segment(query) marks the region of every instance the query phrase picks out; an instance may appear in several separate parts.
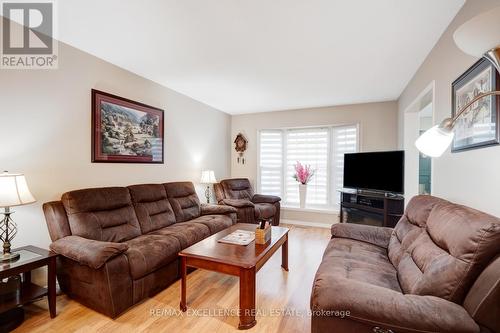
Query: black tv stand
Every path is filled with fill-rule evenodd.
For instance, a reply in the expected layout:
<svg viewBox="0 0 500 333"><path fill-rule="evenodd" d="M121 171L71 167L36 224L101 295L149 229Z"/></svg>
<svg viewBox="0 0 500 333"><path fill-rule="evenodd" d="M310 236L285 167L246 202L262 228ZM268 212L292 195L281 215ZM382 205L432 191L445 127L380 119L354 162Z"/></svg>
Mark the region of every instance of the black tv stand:
<svg viewBox="0 0 500 333"><path fill-rule="evenodd" d="M354 223L363 224L386 227L394 227L402 216L404 211L404 197L399 195L377 192L353 190L341 190L340 215L340 223Z"/></svg>
<svg viewBox="0 0 500 333"><path fill-rule="evenodd" d="M392 198L398 198L402 197L401 195L390 192L385 192L369 190L364 190L360 189L356 190L349 190L343 189L345 190L341 190L341 192L362 195L367 195L367 196L371 195L375 197L379 197L382 196Z"/></svg>

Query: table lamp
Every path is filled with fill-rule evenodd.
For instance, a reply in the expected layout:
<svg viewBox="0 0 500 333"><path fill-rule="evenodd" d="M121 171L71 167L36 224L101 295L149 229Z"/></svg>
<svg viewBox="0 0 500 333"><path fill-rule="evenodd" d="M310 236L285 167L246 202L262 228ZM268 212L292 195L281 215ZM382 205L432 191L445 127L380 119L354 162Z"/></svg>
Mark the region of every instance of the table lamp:
<svg viewBox="0 0 500 333"><path fill-rule="evenodd" d="M479 15L466 22L455 31L454 36L455 42L460 49L466 53L478 57L482 56L490 61L500 73L500 6L489 11ZM431 157L438 157L443 154L453 141L454 135L454 127L458 118L464 114L473 104L483 98L491 96L500 96L500 91L492 91L479 94L457 112L453 118L446 118L440 124L433 127L425 132L416 140L415 144L418 150L424 154Z"/></svg>
<svg viewBox="0 0 500 333"><path fill-rule="evenodd" d="M203 172L202 170L201 180L200 182L207 185L205 192L205 196L208 204L209 202L210 204L210 184L218 183L217 182L213 170L204 170Z"/></svg>
<svg viewBox="0 0 500 333"><path fill-rule="evenodd" d="M0 174L0 208L4 208L4 217L0 224L0 240L3 241L3 254L0 255L0 262L16 261L19 257L19 253L11 253L11 242L14 238L17 232L17 227L13 220L10 217L13 212L10 209L10 207L29 204L36 201L29 189L25 178L23 174L11 173L5 171Z"/></svg>

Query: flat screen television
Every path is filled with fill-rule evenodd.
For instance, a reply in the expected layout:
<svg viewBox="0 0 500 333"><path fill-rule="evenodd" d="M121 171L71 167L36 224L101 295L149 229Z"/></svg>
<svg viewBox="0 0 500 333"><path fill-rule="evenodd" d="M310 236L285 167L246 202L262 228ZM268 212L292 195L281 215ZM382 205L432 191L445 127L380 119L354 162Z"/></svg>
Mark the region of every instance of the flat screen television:
<svg viewBox="0 0 500 333"><path fill-rule="evenodd" d="M349 188L361 190L370 190L402 194L404 193L404 151L388 151L384 152L349 153L344 155L344 188Z"/></svg>

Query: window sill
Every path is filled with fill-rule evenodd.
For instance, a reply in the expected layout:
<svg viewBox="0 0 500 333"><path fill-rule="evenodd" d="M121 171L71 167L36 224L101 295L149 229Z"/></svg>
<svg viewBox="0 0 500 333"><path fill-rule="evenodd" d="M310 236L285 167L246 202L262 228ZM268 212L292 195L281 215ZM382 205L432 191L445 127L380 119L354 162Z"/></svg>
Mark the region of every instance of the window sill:
<svg viewBox="0 0 500 333"><path fill-rule="evenodd" d="M281 208L286 211L303 212L318 213L334 215L338 215L340 213L339 212L338 208L333 207L329 208L302 208L290 206L282 206Z"/></svg>

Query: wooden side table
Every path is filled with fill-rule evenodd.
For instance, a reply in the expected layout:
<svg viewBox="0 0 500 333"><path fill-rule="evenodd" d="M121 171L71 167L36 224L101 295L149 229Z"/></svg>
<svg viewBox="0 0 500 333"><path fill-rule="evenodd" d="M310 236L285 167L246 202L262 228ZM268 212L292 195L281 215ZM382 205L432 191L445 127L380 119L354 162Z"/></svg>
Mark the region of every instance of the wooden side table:
<svg viewBox="0 0 500 333"><path fill-rule="evenodd" d="M10 262L0 262L0 279L4 279L15 275L22 274L22 279L20 291L16 297L0 303L0 313L23 305L38 299L44 296L48 296L48 301L50 316L53 319L56 315L56 262L57 254L34 246L23 246L12 251L20 254L20 258L16 261ZM42 266L48 266L47 284L47 288L39 286L31 282L31 271Z"/></svg>

